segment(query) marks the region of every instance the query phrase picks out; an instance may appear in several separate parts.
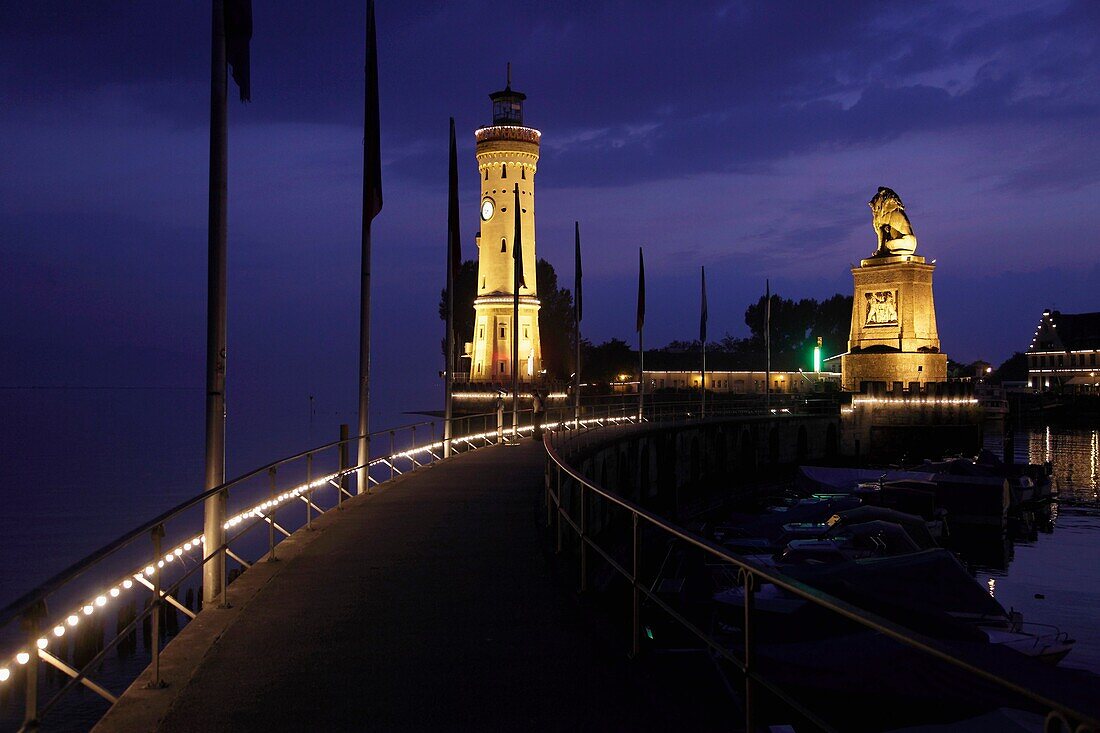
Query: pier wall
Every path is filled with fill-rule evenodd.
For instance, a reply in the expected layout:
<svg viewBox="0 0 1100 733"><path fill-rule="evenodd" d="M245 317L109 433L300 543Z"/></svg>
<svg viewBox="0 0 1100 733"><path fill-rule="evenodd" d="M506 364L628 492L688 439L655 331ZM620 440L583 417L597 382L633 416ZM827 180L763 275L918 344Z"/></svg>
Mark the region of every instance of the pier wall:
<svg viewBox="0 0 1100 733"><path fill-rule="evenodd" d="M844 455L856 458L886 461L918 461L925 458L936 460L951 454L975 454L981 449L983 412L969 385L961 383L933 383L918 386L915 382L906 390L901 383L864 382L861 392L850 396L850 401L841 407L842 440L841 451Z"/></svg>
<svg viewBox="0 0 1100 733"><path fill-rule="evenodd" d="M840 449L840 419L834 415L784 415L767 417L744 416L665 424L650 424L606 431L594 431L589 439L560 448L562 455L588 479L669 518L681 519L691 514L693 509L713 499L737 494L737 487L759 481L770 472L780 473L783 466L789 467L805 462L827 461L838 456ZM565 492L562 499L568 501L572 492ZM600 519L596 516L594 530L598 530Z"/></svg>

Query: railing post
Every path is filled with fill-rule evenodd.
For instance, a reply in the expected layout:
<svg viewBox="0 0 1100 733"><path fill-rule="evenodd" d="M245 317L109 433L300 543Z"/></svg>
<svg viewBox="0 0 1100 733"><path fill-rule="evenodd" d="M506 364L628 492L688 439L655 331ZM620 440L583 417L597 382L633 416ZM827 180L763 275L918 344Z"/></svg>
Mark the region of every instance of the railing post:
<svg viewBox="0 0 1100 733"><path fill-rule="evenodd" d="M498 402L497 409L497 444L501 444L503 442L504 420L504 411L502 402Z"/></svg>
<svg viewBox="0 0 1100 733"><path fill-rule="evenodd" d="M340 442L338 451L340 476L338 481L337 502L337 507L341 508L344 493L347 483L347 472L350 467L349 462L349 452L348 448L349 430L349 424L341 424L339 430L339 436Z"/></svg>
<svg viewBox="0 0 1100 733"><path fill-rule="evenodd" d="M389 451L390 477L390 481L395 478L394 458L395 450L395 432L391 429L389 432L390 444Z"/></svg>
<svg viewBox="0 0 1100 733"><path fill-rule="evenodd" d="M166 686L160 678L159 658L161 601L160 588L165 565L162 555L162 539L165 533L163 525L158 525L151 530L151 536L153 544L153 557L152 566L155 570L153 581L151 611L151 660L152 678L148 685L148 689L158 689Z"/></svg>
<svg viewBox="0 0 1100 733"><path fill-rule="evenodd" d="M446 406L446 415L444 419L443 447L442 454L442 458L449 458L452 454L452 448L454 427L453 426L454 419L452 415L452 404L449 402ZM433 436L434 434L434 422L433 424ZM450 393L448 390L448 400Z"/></svg>
<svg viewBox="0 0 1100 733"><path fill-rule="evenodd" d="M584 482L578 480L580 503L580 590L583 594L587 589L587 509Z"/></svg>
<svg viewBox="0 0 1100 733"><path fill-rule="evenodd" d="M428 455L429 462L433 462L435 459L434 455L435 431L435 422L431 420L430 425L430 442L429 457Z"/></svg>
<svg viewBox="0 0 1100 733"><path fill-rule="evenodd" d="M275 503L276 491L276 483L277 471L276 467L271 467L269 471L270 499L272 502L271 510L267 513L269 528L268 536L269 546L268 561L275 561L276 559L274 534L275 536L275 515L276 507ZM348 426L342 426L343 429Z"/></svg>
<svg viewBox="0 0 1100 733"><path fill-rule="evenodd" d="M640 633L640 603L639 580L639 516L637 512L632 512L633 523L632 582L633 587L632 610L632 648L631 657L635 658L639 655Z"/></svg>
<svg viewBox="0 0 1100 733"><path fill-rule="evenodd" d="M545 503L546 515L546 527L548 530L552 523L551 508L552 506L550 485L551 487L550 468L553 462L548 460L544 474Z"/></svg>
<svg viewBox="0 0 1100 733"><path fill-rule="evenodd" d="M518 407L518 400L514 400L512 409L511 410L511 438L512 442L517 442L519 437L519 418L520 411ZM514 391L518 394L518 389Z"/></svg>
<svg viewBox="0 0 1100 733"><path fill-rule="evenodd" d="M357 494L371 494L370 461L370 450L371 434L363 436L359 441L360 447L363 449L359 451L357 461L362 464L357 471Z"/></svg>
<svg viewBox="0 0 1100 733"><path fill-rule="evenodd" d="M754 653L753 614L754 600L753 577L750 571L743 570L744 581L744 654L745 694L745 729L747 733L751 733L755 730L753 704L753 684L751 676L754 664Z"/></svg>
<svg viewBox="0 0 1100 733"><path fill-rule="evenodd" d="M556 548L555 553L560 555L562 548L561 508L562 492L562 481L561 476L562 470L560 466L555 463L556 468L557 482L556 515Z"/></svg>
<svg viewBox="0 0 1100 733"><path fill-rule="evenodd" d="M27 634L29 657L24 667L25 681L25 701L24 724L22 730L35 730L38 726L38 680L39 658L37 642L42 621L46 615L46 610L44 602L40 601L27 610L23 618L22 625Z"/></svg>
<svg viewBox="0 0 1100 733"><path fill-rule="evenodd" d="M312 519L312 463L313 455L311 451L306 457L307 468L306 497L306 525L307 531L312 530L311 517Z"/></svg>

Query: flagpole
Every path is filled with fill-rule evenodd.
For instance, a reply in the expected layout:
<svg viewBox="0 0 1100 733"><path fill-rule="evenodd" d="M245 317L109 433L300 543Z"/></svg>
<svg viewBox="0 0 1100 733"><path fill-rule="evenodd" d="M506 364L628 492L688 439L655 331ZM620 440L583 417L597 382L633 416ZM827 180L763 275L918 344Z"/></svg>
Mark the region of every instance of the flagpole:
<svg viewBox="0 0 1100 733"><path fill-rule="evenodd" d="M213 0L212 53L208 225L207 361L206 376L205 451L205 489L212 489L225 483L225 391L227 326L227 292L227 76L224 0ZM225 536L226 493L222 491L204 501L204 553L202 606L206 607L216 602L224 604L225 554L222 548Z"/></svg>
<svg viewBox="0 0 1100 733"><path fill-rule="evenodd" d="M576 426L579 427L580 413L581 357L580 322L582 318L581 283L582 277L579 226L579 222L575 221L575 268L574 317L575 362L574 385L574 417Z"/></svg>
<svg viewBox="0 0 1100 733"><path fill-rule="evenodd" d="M454 309L454 275L450 260L449 251L446 277L447 299L445 379L444 443L443 448L444 459L450 457L451 453L453 405L452 401L453 389L454 337L453 313ZM452 120L452 135L453 133L453 118Z"/></svg>
<svg viewBox="0 0 1100 733"><path fill-rule="evenodd" d="M645 388L644 377L644 363L643 328L639 330L639 388L638 411L638 418L639 422L642 420L644 411L644 392Z"/></svg>
<svg viewBox="0 0 1100 733"><path fill-rule="evenodd" d="M454 328L454 303L455 255L458 244L456 240L459 236L458 225L457 159L455 133L455 124L453 116L450 121L448 225L447 260L446 276L447 280L446 359L445 364L445 405L443 454L445 458L450 456L452 449L453 389L455 337Z"/></svg>
<svg viewBox="0 0 1100 733"><path fill-rule="evenodd" d="M369 493L369 472L370 448L369 425L370 343L371 281L371 227L373 219L382 208L379 114L377 71L377 49L374 4L373 0L368 0L366 26L366 49L365 72L363 196L361 252L361 283L358 410L357 494Z"/></svg>
<svg viewBox="0 0 1100 733"><path fill-rule="evenodd" d="M708 312L706 296L705 271L705 266L701 266L701 311L700 334L702 362L701 385L701 417L705 418L706 412L706 384L705 380L706 374L706 328L708 316Z"/></svg>
<svg viewBox="0 0 1100 733"><path fill-rule="evenodd" d="M371 302L370 295L371 273L371 221L365 218L362 227L361 252L361 286L359 354L358 445L357 494L369 493L369 450L370 446L369 427L370 342L370 322Z"/></svg>
<svg viewBox="0 0 1100 733"><path fill-rule="evenodd" d="M639 276L637 322L637 327L639 342L639 360L638 415L639 423L643 419L645 383L644 378L644 348L643 339L645 304L644 263L642 250L639 246Z"/></svg>
<svg viewBox="0 0 1100 733"><path fill-rule="evenodd" d="M771 352L770 348L771 344L770 328L771 310L770 287L770 280L766 279L765 327L766 367L765 392L765 408L770 409L770 385L771 363Z"/></svg>
<svg viewBox="0 0 1100 733"><path fill-rule="evenodd" d="M513 399L512 432L513 440L518 440L519 405L518 388L519 384L518 345L518 336L519 292L522 275L522 249L517 249L521 244L521 210L519 188L517 183L514 190L515 194L514 206L515 226L513 245L513 308L512 331L512 385Z"/></svg>

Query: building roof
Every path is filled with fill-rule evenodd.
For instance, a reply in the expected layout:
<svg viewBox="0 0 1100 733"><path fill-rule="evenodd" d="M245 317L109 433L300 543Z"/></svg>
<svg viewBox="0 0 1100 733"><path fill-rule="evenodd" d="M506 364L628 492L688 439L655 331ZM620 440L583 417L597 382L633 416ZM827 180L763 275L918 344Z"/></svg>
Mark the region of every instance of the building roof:
<svg viewBox="0 0 1100 733"><path fill-rule="evenodd" d="M1100 312L1069 314L1048 310L1044 312L1029 351L1071 351L1100 349Z"/></svg>
<svg viewBox="0 0 1100 733"><path fill-rule="evenodd" d="M526 95L520 92L512 90L510 86L508 86L503 90L493 92L489 95L491 100L495 101L498 99L513 99L519 101L523 101L526 99Z"/></svg>
<svg viewBox="0 0 1100 733"><path fill-rule="evenodd" d="M684 351L645 351L645 371L698 371L701 367L701 356L698 348ZM706 371L766 371L766 357L764 353L750 354L714 351L708 351L706 355ZM771 366L772 371L795 371L799 368L812 369L812 364L794 364L792 358L773 354Z"/></svg>

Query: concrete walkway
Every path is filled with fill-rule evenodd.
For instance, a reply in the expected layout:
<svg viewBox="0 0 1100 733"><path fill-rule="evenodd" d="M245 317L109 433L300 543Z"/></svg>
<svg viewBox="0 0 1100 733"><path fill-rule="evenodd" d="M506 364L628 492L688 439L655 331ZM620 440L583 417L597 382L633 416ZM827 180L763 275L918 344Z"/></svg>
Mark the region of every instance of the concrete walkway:
<svg viewBox="0 0 1100 733"><path fill-rule="evenodd" d="M285 543L287 560L257 564L230 588L231 611L205 611L168 647L165 657L169 690L142 691L140 678L96 730L232 731L251 730L575 730L668 729L675 725L650 703L652 696L632 682L634 671L623 649L599 639L574 596L550 575L542 541L544 451L529 439L520 446L488 447L406 475L325 515L303 544L293 546L301 531ZM249 598L234 601L233 592L253 575ZM165 711L148 718L158 699ZM229 615L218 627L218 613Z"/></svg>

